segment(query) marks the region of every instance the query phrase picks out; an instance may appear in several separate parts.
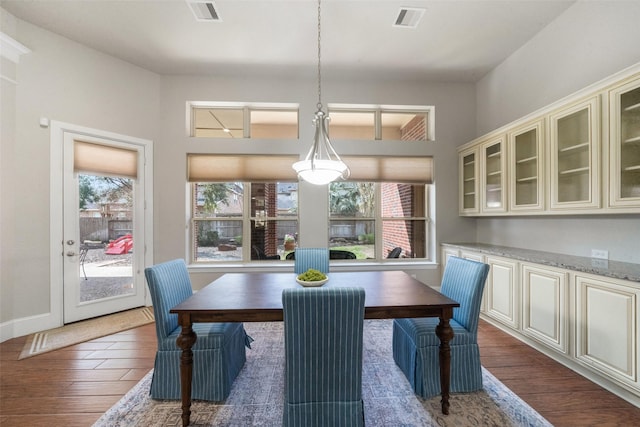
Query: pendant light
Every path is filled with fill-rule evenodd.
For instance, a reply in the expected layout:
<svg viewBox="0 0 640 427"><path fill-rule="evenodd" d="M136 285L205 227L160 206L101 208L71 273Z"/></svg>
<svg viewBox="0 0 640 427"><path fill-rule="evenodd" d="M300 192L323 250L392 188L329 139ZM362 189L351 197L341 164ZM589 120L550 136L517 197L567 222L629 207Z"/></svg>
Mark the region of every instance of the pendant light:
<svg viewBox="0 0 640 427"><path fill-rule="evenodd" d="M299 178L312 184L319 185L326 185L338 179L347 179L350 173L349 169L336 152L333 147L328 137L327 127L330 119L322 109L321 92L321 1L318 0L318 66L317 70L318 92L318 98L317 109L313 121L315 128L315 132L313 144L305 159L297 162L292 165L293 169L297 172Z"/></svg>

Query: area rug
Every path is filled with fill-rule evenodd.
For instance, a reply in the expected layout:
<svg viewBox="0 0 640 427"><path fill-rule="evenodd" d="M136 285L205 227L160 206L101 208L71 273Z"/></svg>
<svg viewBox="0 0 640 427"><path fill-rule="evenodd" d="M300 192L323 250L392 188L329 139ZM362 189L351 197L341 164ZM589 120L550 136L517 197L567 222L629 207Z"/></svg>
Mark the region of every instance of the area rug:
<svg viewBox="0 0 640 427"><path fill-rule="evenodd" d="M392 320L366 320L364 330L363 395L366 425L370 427L385 426L393 427L456 426L551 426L548 422L483 368L483 391L451 395L450 415L442 415L440 407L440 397L421 399L414 394L408 382L393 360L391 346ZM222 403L194 401L192 405L191 426L281 426L284 394L284 343L282 322L266 323L245 323L246 330L255 340L247 354L246 364L234 383L229 397ZM179 401L157 401L148 397L152 370L113 407L95 423L93 427L140 426L181 426L181 405Z"/></svg>
<svg viewBox="0 0 640 427"><path fill-rule="evenodd" d="M33 334L28 337L18 360L61 348L108 335L154 322L153 308L149 307L143 307L74 323L57 328Z"/></svg>

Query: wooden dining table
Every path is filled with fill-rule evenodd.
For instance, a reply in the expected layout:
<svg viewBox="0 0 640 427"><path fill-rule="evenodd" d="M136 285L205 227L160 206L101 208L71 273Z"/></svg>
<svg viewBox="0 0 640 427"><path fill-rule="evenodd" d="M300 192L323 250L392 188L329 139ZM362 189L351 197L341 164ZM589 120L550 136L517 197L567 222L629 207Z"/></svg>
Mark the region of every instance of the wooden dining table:
<svg viewBox="0 0 640 427"><path fill-rule="evenodd" d="M169 311L177 314L181 332L177 340L178 347L182 349L180 365L182 413L183 426L189 426L191 410L191 393L193 358L192 347L198 339L191 325L198 322L266 322L283 320L282 291L287 288L298 288L295 273L226 273ZM439 317L439 323L435 331L440 340L440 355L441 405L443 414L449 414L450 356L450 342L454 334L449 322L453 315L453 310L459 303L445 296L402 271L368 271L364 272L332 272L323 287L362 287L365 291L365 319L381 319L423 317Z"/></svg>

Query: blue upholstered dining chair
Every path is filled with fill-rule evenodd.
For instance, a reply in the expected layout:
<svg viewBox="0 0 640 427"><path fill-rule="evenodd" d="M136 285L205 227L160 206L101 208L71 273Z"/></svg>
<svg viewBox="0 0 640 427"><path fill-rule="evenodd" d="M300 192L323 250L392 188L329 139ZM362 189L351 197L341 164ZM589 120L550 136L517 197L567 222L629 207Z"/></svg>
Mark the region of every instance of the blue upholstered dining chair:
<svg viewBox="0 0 640 427"><path fill-rule="evenodd" d="M487 264L451 256L447 262L441 285L441 293L460 303L460 307L455 308L450 324L454 332L454 339L450 341L451 357L450 392L470 392L482 389L482 375L477 335L480 306L485 282L489 268ZM404 373L416 394L424 398L432 397L441 393L439 369L439 339L435 333L439 318L409 318L407 319L395 319L393 323L393 336L392 343L394 360Z"/></svg>
<svg viewBox="0 0 640 427"><path fill-rule="evenodd" d="M294 270L296 274L302 274L310 268L318 270L326 274L329 272L329 250L325 248L297 248L295 251L295 258Z"/></svg>
<svg viewBox="0 0 640 427"><path fill-rule="evenodd" d="M176 345L176 339L181 331L176 314L170 314L169 310L192 295L191 283L184 260L178 259L145 268L145 274L152 298L158 344L150 393L153 399L180 399L180 358L183 351ZM242 323L193 323L193 329L197 335L197 340L193 347L193 364L192 399L212 401L222 401L228 396L232 384L246 361L245 345L249 345L251 339L246 333Z"/></svg>
<svg viewBox="0 0 640 427"><path fill-rule="evenodd" d="M298 288L283 290L283 296L286 365L285 370L285 399L283 415L283 426L288 427L355 427L364 425L364 411L362 397L362 373L363 327L365 292L362 288Z"/></svg>

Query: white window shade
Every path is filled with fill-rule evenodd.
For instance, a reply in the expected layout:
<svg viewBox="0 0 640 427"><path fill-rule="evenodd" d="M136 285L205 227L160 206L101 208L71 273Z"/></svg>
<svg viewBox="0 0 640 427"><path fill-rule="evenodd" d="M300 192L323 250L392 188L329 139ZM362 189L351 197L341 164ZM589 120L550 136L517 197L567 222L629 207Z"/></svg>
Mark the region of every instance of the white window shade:
<svg viewBox="0 0 640 427"><path fill-rule="evenodd" d="M432 157L374 157L342 156L342 160L346 163L350 170L349 181L370 182L392 182L412 184L431 184L433 181L433 161Z"/></svg>
<svg viewBox="0 0 640 427"><path fill-rule="evenodd" d="M235 155L187 154L188 168L188 182L231 182L235 181L252 182L271 182L294 181L298 180L296 172L292 168L293 163L299 160L298 156L256 155L247 156Z"/></svg>
<svg viewBox="0 0 640 427"><path fill-rule="evenodd" d="M136 179L138 167L138 152L139 151L75 140L74 143L74 171L79 172L117 176L121 176Z"/></svg>

